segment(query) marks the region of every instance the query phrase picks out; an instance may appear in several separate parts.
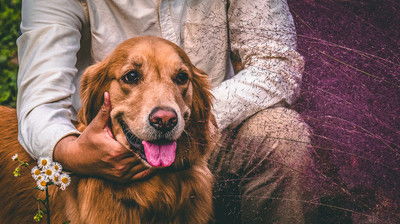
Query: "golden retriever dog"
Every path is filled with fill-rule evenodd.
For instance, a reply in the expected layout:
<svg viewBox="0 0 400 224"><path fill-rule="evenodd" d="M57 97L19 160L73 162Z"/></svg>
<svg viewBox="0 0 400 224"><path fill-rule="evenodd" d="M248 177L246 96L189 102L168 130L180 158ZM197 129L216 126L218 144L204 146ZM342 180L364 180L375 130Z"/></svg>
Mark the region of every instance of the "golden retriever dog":
<svg viewBox="0 0 400 224"><path fill-rule="evenodd" d="M147 36L129 39L121 44L104 60L89 67L81 77L81 97L82 107L78 114L80 128L88 125L98 112L103 102L103 92L109 91L111 99L111 128L116 140L133 151L143 164L149 167L151 175L142 180L123 184L95 177L73 176L71 184L64 192L55 187L50 187L51 219L53 223L62 223L68 221L73 224L77 223L94 224L111 223L116 224L137 223L184 223L195 224L208 223L212 216L212 187L213 177L208 168L207 161L212 146L211 131L215 125L214 119L211 113L211 96L206 75L192 64L187 56L177 45L160 38ZM28 170L20 177L13 177L12 172L18 163L10 158L17 152L22 160L29 161L32 167L35 163L17 142L17 121L14 109L0 107L0 131L0 223L32 223L37 206L36 197L44 197L43 192L33 189L35 183Z"/></svg>

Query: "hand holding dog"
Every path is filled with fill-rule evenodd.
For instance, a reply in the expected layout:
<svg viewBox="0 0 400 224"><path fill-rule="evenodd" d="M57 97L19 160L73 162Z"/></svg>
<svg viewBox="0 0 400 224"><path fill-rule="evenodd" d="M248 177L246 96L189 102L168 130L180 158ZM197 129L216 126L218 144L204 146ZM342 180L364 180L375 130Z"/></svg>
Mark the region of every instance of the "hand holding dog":
<svg viewBox="0 0 400 224"><path fill-rule="evenodd" d="M54 151L54 159L62 163L66 169L78 174L94 176L100 176L114 181L123 182L140 179L144 171L148 170L131 151L115 140L108 125L110 117L111 106L109 93L104 93L104 102L100 110L96 116L79 137L77 136L69 136L65 137L58 142Z"/></svg>

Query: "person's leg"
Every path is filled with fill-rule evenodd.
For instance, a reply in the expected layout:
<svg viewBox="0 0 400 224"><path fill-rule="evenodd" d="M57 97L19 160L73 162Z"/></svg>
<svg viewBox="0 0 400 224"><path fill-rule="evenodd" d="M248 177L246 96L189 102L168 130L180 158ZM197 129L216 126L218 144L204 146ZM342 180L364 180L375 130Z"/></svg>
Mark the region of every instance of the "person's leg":
<svg viewBox="0 0 400 224"><path fill-rule="evenodd" d="M310 135L308 126L303 122L297 112L283 107L277 107L261 111L250 118L234 131L226 131L222 134L221 147L214 151L210 160L211 169L216 177L215 194L216 223L304 223L303 206L307 205L304 201L304 193L303 184L308 178L305 171L311 163L310 146Z"/></svg>

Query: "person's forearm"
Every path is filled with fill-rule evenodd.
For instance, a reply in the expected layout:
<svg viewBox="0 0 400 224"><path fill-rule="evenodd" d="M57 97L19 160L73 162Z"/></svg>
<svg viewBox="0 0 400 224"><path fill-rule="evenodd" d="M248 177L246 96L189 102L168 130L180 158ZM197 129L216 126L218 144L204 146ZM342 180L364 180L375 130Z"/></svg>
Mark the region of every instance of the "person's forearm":
<svg viewBox="0 0 400 224"><path fill-rule="evenodd" d="M58 102L54 102L52 106L47 104L38 106L33 110L28 113L24 110L24 105L18 107L17 111L19 126L19 140L21 144L33 158L46 157L52 157L54 148L57 142L64 137L73 134L79 135L80 132L77 130L71 122L71 113L66 109L59 105L60 109L56 109L59 103L63 104L63 101Z"/></svg>
<svg viewBox="0 0 400 224"><path fill-rule="evenodd" d="M275 105L278 103L282 103L282 105L286 103L290 104L297 97L299 88L297 82L291 78L301 75L299 74L290 74L295 71L282 71L278 73L257 67L249 66L231 79L225 81L211 91L215 97L214 108L214 112L216 116L217 123L219 128L223 129L229 126L235 127L250 116L259 111ZM285 62L276 65L278 67L283 66ZM284 82L279 80L280 79L288 79ZM302 60L300 56L298 56L298 60Z"/></svg>
<svg viewBox="0 0 400 224"><path fill-rule="evenodd" d="M34 158L43 157L51 157L56 143L62 138L71 134L80 134L70 121L74 116L71 101L71 97L75 90L74 82L77 71L75 66L77 61L76 56L80 48L80 30L85 17L81 4L77 1L59 0L61 1L34 0L36 1L23 1L22 8L21 36L17 39L19 65L18 80L17 114L19 125L19 140L21 144Z"/></svg>
<svg viewBox="0 0 400 224"><path fill-rule="evenodd" d="M70 135L63 138L59 141L57 143L55 147L53 152L53 156L54 160L59 162L64 165L63 166L65 169L70 171L75 169L76 166L73 164L74 158L72 149L74 148L73 145L77 139L79 137L75 135Z"/></svg>
<svg viewBox="0 0 400 224"><path fill-rule="evenodd" d="M212 91L215 97L214 111L220 128L223 129L229 126L235 126L255 113L281 102L292 104L299 94L301 79L301 75L304 65L303 59L296 50L296 34L292 18L286 1L274 1L256 0L252 1L238 0L231 0L228 12L228 18L230 35L229 38L231 49L239 57L242 64L242 70L231 79L224 81Z"/></svg>

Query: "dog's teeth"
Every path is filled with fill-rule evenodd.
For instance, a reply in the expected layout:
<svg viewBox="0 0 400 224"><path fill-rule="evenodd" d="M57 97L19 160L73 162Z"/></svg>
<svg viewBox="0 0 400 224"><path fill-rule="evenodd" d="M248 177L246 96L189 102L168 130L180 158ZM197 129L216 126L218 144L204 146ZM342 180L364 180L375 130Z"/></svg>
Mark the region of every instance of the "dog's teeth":
<svg viewBox="0 0 400 224"><path fill-rule="evenodd" d="M119 120L119 122L123 132L124 132L126 138L131 146L132 147L137 150L134 151L138 151L143 158L144 154L141 149L141 140L132 133L127 125L123 120Z"/></svg>

